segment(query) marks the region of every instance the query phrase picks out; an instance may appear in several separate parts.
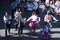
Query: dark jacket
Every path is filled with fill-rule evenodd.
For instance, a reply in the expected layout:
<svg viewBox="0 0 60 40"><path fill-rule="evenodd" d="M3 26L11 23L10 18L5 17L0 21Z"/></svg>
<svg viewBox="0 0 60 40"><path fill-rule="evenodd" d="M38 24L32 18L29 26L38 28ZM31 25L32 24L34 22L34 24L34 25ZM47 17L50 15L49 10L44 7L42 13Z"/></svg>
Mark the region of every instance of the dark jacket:
<svg viewBox="0 0 60 40"><path fill-rule="evenodd" d="M18 17L19 22L18 27L20 27L20 25L24 25L25 23L24 19L20 14Z"/></svg>

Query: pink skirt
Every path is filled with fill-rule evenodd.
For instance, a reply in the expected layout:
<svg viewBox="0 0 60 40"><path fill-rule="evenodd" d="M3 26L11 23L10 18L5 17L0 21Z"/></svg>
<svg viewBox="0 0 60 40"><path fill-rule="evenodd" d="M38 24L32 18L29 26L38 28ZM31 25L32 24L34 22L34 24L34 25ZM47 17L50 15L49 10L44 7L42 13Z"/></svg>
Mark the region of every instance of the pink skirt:
<svg viewBox="0 0 60 40"><path fill-rule="evenodd" d="M29 25L32 27L37 26L38 26L38 22L37 24L36 21L30 21Z"/></svg>

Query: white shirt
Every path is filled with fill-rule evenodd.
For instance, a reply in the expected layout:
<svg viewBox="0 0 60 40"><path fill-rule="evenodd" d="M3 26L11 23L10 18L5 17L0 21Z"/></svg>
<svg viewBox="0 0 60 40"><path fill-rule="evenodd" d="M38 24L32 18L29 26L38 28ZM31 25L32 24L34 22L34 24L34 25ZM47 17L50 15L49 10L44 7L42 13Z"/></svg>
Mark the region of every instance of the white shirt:
<svg viewBox="0 0 60 40"><path fill-rule="evenodd" d="M49 22L53 20L52 19L56 21L58 21L55 17L51 15L49 16L50 15L45 15L44 20L45 22ZM49 17L49 18L48 19L48 17Z"/></svg>
<svg viewBox="0 0 60 40"><path fill-rule="evenodd" d="M6 24L6 20L8 20L4 15L3 19Z"/></svg>
<svg viewBox="0 0 60 40"><path fill-rule="evenodd" d="M17 11L14 15L15 16L14 20L16 20L18 18L19 14Z"/></svg>
<svg viewBox="0 0 60 40"><path fill-rule="evenodd" d="M7 20L11 20L12 19L11 16L7 16L9 17L7 19L4 15L3 19L5 23L8 21L8 24L12 23L11 22Z"/></svg>
<svg viewBox="0 0 60 40"><path fill-rule="evenodd" d="M32 19L32 21L37 21L37 22L40 21L40 16L38 20L37 20L37 16L36 15L32 15L30 18L29 17L27 21L30 21L28 20Z"/></svg>

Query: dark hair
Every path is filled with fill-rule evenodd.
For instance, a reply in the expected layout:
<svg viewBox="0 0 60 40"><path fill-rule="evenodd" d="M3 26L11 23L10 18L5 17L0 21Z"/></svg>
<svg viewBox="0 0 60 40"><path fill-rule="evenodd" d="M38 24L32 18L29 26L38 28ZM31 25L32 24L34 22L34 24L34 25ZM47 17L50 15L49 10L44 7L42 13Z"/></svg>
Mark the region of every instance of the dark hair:
<svg viewBox="0 0 60 40"><path fill-rule="evenodd" d="M36 14L36 12L31 13L34 14Z"/></svg>
<svg viewBox="0 0 60 40"><path fill-rule="evenodd" d="M51 15L52 14L51 11L49 10L46 12L48 12L48 15ZM49 13L48 11L49 11L50 11Z"/></svg>

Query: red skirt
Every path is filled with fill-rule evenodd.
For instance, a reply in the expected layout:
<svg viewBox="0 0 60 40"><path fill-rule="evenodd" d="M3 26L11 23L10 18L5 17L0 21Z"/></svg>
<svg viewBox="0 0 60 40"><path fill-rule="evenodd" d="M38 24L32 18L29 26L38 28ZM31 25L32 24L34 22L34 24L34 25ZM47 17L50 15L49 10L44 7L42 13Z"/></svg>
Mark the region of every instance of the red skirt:
<svg viewBox="0 0 60 40"><path fill-rule="evenodd" d="M31 27L38 26L38 22L37 24L36 21L30 21L29 26Z"/></svg>

